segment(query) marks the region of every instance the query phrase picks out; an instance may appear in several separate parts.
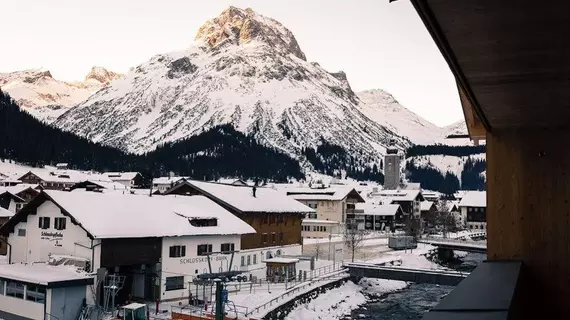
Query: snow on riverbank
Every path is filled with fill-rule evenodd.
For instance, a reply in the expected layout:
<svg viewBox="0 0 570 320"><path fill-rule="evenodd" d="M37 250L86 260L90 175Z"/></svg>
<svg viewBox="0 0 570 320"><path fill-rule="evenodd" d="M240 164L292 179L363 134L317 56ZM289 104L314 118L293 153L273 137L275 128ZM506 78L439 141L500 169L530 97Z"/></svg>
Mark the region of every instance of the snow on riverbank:
<svg viewBox="0 0 570 320"><path fill-rule="evenodd" d="M350 281L338 288L332 289L320 295L306 304L299 306L289 313L289 315L284 319L291 320L320 319L325 320L329 320L340 319L349 314L355 309L364 304L368 301L366 294L378 296L404 289L408 284L402 281L363 278L358 285Z"/></svg>
<svg viewBox="0 0 570 320"><path fill-rule="evenodd" d="M346 315L367 301L366 297L361 286L357 285L350 281L345 283L345 284L338 288L332 289L320 295L308 303L295 308L285 319L290 320L320 319L324 320L333 319L339 319Z"/></svg>

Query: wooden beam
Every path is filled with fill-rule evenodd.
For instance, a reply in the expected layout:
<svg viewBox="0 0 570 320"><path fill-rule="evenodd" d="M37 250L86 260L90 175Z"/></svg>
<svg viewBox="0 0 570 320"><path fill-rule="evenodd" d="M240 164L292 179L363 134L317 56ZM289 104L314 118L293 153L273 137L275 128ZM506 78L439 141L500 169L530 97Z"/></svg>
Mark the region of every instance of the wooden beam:
<svg viewBox="0 0 570 320"><path fill-rule="evenodd" d="M460 85L458 85L458 89L466 124L470 138L475 142L475 145L478 145L478 140L485 140L487 132L483 124L478 116L474 111L473 105L470 100L466 96L464 91Z"/></svg>
<svg viewBox="0 0 570 320"><path fill-rule="evenodd" d="M527 269L528 292L533 294L532 303L528 306L543 313L535 318L548 319L570 314L570 231L570 150L559 142L570 140L570 128L552 130L534 130L496 129L487 135L487 210L488 258L492 260L522 260Z"/></svg>

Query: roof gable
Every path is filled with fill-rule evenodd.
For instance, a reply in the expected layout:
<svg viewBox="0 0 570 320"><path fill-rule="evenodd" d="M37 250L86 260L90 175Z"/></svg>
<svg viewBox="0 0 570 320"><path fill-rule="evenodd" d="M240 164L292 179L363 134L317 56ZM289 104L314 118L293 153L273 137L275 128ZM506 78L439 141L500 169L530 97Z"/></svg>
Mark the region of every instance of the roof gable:
<svg viewBox="0 0 570 320"><path fill-rule="evenodd" d="M164 192L168 194L185 184L190 186L216 201L224 204L234 209L239 212L292 213L313 213L315 211L307 206L271 188L259 187L256 188L256 197L253 197L253 187L247 187L206 182L192 180L188 180Z"/></svg>

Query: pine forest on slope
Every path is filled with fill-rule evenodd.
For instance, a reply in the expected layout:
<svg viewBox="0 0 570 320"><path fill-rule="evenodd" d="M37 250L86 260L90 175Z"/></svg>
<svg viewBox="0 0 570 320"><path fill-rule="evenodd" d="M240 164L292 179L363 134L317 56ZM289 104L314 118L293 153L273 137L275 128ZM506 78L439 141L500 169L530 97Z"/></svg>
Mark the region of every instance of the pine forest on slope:
<svg viewBox="0 0 570 320"><path fill-rule="evenodd" d="M162 146L154 151L141 155L129 154L114 148L98 144L42 123L20 109L8 95L0 91L0 158L12 160L35 167L62 162L68 163L70 167L102 171L139 171L148 179L152 177L165 176L171 172L199 179L214 179L227 176L285 181L289 178L302 179L304 175L297 161L274 149L263 146L229 126L214 127L188 139Z"/></svg>

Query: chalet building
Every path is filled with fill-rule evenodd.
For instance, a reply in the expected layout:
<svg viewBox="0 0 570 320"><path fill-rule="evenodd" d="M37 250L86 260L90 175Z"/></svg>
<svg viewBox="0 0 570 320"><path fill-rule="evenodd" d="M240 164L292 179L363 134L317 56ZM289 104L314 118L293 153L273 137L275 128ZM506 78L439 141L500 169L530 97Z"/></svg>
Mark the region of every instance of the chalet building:
<svg viewBox="0 0 570 320"><path fill-rule="evenodd" d="M20 264L0 265L0 318L8 320L15 319L47 319L76 320L83 306L83 302L94 283L94 278L83 272L79 272L67 266L55 266L42 263L38 264Z"/></svg>
<svg viewBox="0 0 570 320"><path fill-rule="evenodd" d="M14 214L14 212L8 210L2 207L0 207L0 226L6 223ZM6 238L0 235L0 255L6 255L8 246L7 247L7 242Z"/></svg>
<svg viewBox="0 0 570 320"><path fill-rule="evenodd" d="M176 185L185 181L189 179L186 177L160 177L158 178L153 179L152 184L152 189L153 193L158 194L162 194Z"/></svg>
<svg viewBox="0 0 570 320"><path fill-rule="evenodd" d="M38 185L18 184L20 185L5 187L0 187L0 206L11 211L15 213L20 210L23 206L40 193L41 187Z"/></svg>
<svg viewBox="0 0 570 320"><path fill-rule="evenodd" d="M335 187L331 188L298 188L287 190L286 195L315 210L315 213L311 213L306 215L303 221L303 238L320 238L327 237L331 234L336 234L341 233L347 218L353 218L356 203L364 203L365 201L361 196L354 188L340 187Z"/></svg>
<svg viewBox="0 0 570 320"><path fill-rule="evenodd" d="M305 215L316 213L313 209L273 189L261 187L257 188L227 185L216 183L187 180L166 191L164 195L204 195L226 209L247 223L255 229L256 234L244 234L241 238L241 264L244 270L256 265L258 267L264 260L280 255L299 255L302 251L302 220Z"/></svg>
<svg viewBox="0 0 570 320"><path fill-rule="evenodd" d="M11 219L0 228L0 234L8 238L9 248L8 257L9 263L28 263L45 262L55 255L64 255L88 260L87 270L99 274L124 276L124 283L116 302L120 303L130 296L148 301L182 299L188 299L188 285L197 275L209 272L209 254L213 252L228 252L241 249L241 235L256 232L250 226L208 198L201 196L192 197L127 195L114 192L71 192L43 191ZM228 272L232 256L229 252L212 255L210 260L213 271L223 270ZM96 296L90 295L87 303L94 303ZM96 283L106 280L99 277Z"/></svg>
<svg viewBox="0 0 570 320"><path fill-rule="evenodd" d="M487 226L486 211L486 191L469 191L464 195L459 203L458 207L460 208L461 214L465 219L465 224L468 229L481 230L486 230Z"/></svg>
<svg viewBox="0 0 570 320"><path fill-rule="evenodd" d="M50 172L37 170L39 171L29 171L18 179L23 183L30 184L36 184L47 190L62 190L71 188L75 184L82 181L89 180L93 181L112 182L108 177L100 174L92 173L85 173L73 170L61 171L54 171Z"/></svg>
<svg viewBox="0 0 570 320"><path fill-rule="evenodd" d="M365 203L360 203L356 204L356 214L363 225L360 229L372 231L389 231L393 232L398 228L403 227L404 223L404 214L399 204L377 204L370 202Z"/></svg>
<svg viewBox="0 0 570 320"><path fill-rule="evenodd" d="M141 186L142 182L142 175L137 172L107 172L103 174L114 182L119 183L125 186L135 188Z"/></svg>
<svg viewBox="0 0 570 320"><path fill-rule="evenodd" d="M378 201L384 204L399 204L401 207L405 215L412 215L417 218L419 218L421 214L421 202L425 200L420 189L398 189L396 190L381 190L377 192L374 192L369 196L373 199L373 203Z"/></svg>
<svg viewBox="0 0 570 320"><path fill-rule="evenodd" d="M435 202L434 202L426 200L420 203L420 215L425 227L433 227L435 226L431 224L435 221L435 217L437 212L437 208Z"/></svg>

